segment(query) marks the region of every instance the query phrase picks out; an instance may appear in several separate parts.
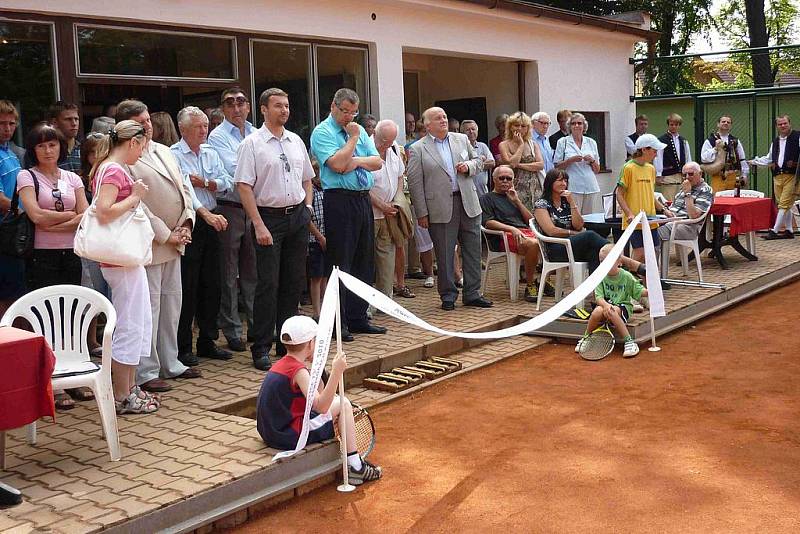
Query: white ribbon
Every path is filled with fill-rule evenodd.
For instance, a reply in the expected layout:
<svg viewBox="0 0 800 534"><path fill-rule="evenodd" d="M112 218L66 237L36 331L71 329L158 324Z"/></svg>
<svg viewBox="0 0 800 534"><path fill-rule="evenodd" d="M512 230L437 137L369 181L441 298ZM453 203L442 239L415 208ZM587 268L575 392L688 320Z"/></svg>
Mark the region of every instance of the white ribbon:
<svg viewBox="0 0 800 534"><path fill-rule="evenodd" d="M458 332L446 330L435 326L418 317L382 293L347 273L335 268L329 279L322 306L304 418L302 430L297 445L293 451L286 451L276 454L272 461L291 456L303 449L307 442L310 411L317 392L317 388L328 356L336 309L339 304L339 280L349 290L376 308L399 320L442 335L473 339L493 339L510 337L533 332L556 320L594 291L618 260L638 223L647 221L646 213L642 212L634 217L612 249L596 270L580 285L545 312L515 326L491 332ZM648 232L643 232L648 284L653 290L648 289L651 310L659 310L663 316L664 305L660 284L660 279L652 237Z"/></svg>

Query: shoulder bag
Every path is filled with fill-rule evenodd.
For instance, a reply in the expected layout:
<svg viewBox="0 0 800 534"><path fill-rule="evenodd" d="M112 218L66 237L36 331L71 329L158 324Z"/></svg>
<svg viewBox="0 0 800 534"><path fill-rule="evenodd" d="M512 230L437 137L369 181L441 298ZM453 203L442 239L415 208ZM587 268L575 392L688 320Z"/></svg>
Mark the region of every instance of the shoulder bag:
<svg viewBox="0 0 800 534"><path fill-rule="evenodd" d="M137 206L107 224L101 224L97 218L96 205L103 176L108 166L104 166L95 190L95 194L92 203L84 214L76 231L74 242L74 252L78 256L106 264L125 267L143 266L152 263L152 242L155 234L140 201Z"/></svg>
<svg viewBox="0 0 800 534"><path fill-rule="evenodd" d="M0 254L21 258L27 257L32 251L34 246L35 226L24 211L20 212L18 193L16 187L13 193L10 207L0 220ZM38 180L32 171L28 170L33 179L36 199L38 203L39 187Z"/></svg>

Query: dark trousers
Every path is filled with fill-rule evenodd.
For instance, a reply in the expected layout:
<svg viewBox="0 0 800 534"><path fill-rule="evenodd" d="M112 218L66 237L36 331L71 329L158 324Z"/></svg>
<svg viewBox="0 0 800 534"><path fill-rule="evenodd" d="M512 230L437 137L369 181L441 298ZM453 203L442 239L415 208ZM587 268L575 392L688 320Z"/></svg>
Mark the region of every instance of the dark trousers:
<svg viewBox="0 0 800 534"><path fill-rule="evenodd" d="M594 231L585 230L569 237L575 261L580 262L587 262L590 273L594 271L599 265L599 250L609 242ZM548 255L552 261L563 262L569 261L565 246L557 244L547 244Z"/></svg>
<svg viewBox="0 0 800 534"><path fill-rule="evenodd" d="M197 343L198 352L210 349L218 337L217 318L219 312L221 291L221 274L219 257L221 252L220 239L217 231L198 216L192 234L192 242L186 247L185 254L181 259L182 303L177 333L178 353L183 354L192 352L192 325L196 318L199 332Z"/></svg>
<svg viewBox="0 0 800 534"><path fill-rule="evenodd" d="M310 211L301 204L289 215L275 215L260 208L259 212L263 221L273 238L273 244L268 246L258 244L254 238L256 258L257 278L254 301L252 336L254 340L251 350L254 357L265 355L270 351L275 331L279 334L285 320L292 316L296 315L302 292L305 286L305 269L309 235L308 224L311 218ZM278 341L275 347L283 351L282 344Z"/></svg>
<svg viewBox="0 0 800 534"><path fill-rule="evenodd" d="M34 249L31 255L26 261L25 271L27 279L27 287L30 291L41 288L61 284L80 285L82 265L79 257L73 253L73 249Z"/></svg>
<svg viewBox="0 0 800 534"><path fill-rule="evenodd" d="M323 210L325 221L327 271L328 275L334 265L341 270L368 284L374 283L374 217L367 191L347 191L339 189L327 189L323 199ZM366 325L368 303L350 292L342 288L341 299L342 323L350 328Z"/></svg>

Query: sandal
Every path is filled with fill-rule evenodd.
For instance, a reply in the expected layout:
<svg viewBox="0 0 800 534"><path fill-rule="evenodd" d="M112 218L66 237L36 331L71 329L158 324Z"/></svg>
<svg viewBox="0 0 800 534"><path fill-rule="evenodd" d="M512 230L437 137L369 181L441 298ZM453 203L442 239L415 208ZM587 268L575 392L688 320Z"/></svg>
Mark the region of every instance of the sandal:
<svg viewBox="0 0 800 534"><path fill-rule="evenodd" d="M73 409L75 407L75 403L73 399L65 392L63 392L54 394L54 401L56 409L60 411L64 411Z"/></svg>
<svg viewBox="0 0 800 534"><path fill-rule="evenodd" d="M90 401L95 399L94 395L90 388L86 387L67 389L66 392L70 397L76 401Z"/></svg>
<svg viewBox="0 0 800 534"><path fill-rule="evenodd" d="M118 415L129 414L148 414L157 411L159 407L157 403L152 399L143 399L139 397L134 393L132 393L122 401L116 401L116 411Z"/></svg>
<svg viewBox="0 0 800 534"><path fill-rule="evenodd" d="M160 394L156 393L147 392L141 389L138 385L134 385L132 389L131 387L130 393L137 396L139 399L146 400L150 400L156 403L160 408L161 402L161 398Z"/></svg>
<svg viewBox="0 0 800 534"><path fill-rule="evenodd" d="M402 287L394 289L394 294L401 297L406 298L415 298L416 296L410 289L408 286L402 286Z"/></svg>

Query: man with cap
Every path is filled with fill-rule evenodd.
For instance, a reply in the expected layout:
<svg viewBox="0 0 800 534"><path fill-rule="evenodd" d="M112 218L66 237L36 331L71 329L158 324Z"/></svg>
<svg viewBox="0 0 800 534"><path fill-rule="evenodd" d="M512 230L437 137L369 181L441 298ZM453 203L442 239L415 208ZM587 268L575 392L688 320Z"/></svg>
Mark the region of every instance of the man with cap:
<svg viewBox="0 0 800 534"><path fill-rule="evenodd" d="M632 159L625 163L619 175L616 192L617 201L623 213L623 230L639 212L643 211L649 216L654 216L657 210L664 211L664 207L655 197L656 170L652 164L658 152L665 149L667 145L661 142L653 134L644 134L637 139ZM644 253L642 229L636 229L631 237L632 258L640 262L644 262ZM654 246L658 249L660 241L656 223L649 224Z"/></svg>

